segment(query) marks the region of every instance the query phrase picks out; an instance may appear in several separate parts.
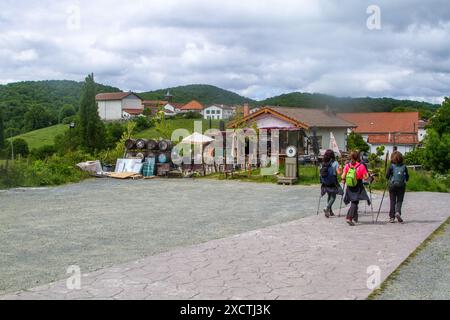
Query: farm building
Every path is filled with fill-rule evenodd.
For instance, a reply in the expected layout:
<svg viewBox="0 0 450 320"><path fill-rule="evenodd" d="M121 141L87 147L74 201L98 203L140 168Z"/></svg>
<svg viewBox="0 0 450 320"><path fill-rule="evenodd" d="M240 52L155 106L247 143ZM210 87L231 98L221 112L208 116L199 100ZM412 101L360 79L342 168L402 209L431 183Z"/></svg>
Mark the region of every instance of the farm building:
<svg viewBox="0 0 450 320"><path fill-rule="evenodd" d="M131 115L140 114L144 111L143 110L142 99L136 94L132 92L118 92L114 93L102 93L96 95L96 100L98 104L98 112L101 119L106 121L113 120L119 120L127 117Z"/></svg>

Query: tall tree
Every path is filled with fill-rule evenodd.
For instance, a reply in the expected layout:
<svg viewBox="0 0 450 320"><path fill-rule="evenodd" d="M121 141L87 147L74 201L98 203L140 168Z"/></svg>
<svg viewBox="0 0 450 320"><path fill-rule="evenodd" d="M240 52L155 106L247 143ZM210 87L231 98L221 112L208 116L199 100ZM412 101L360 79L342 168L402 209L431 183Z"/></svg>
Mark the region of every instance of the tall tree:
<svg viewBox="0 0 450 320"><path fill-rule="evenodd" d="M80 122L79 127L81 146L89 152L93 152L104 149L105 143L105 127L99 116L97 105L95 98L96 94L96 85L94 79L94 75L91 74L86 77L83 89L80 106L79 115Z"/></svg>
<svg viewBox="0 0 450 320"><path fill-rule="evenodd" d="M4 125L2 109L0 109L0 154L5 147L5 138Z"/></svg>

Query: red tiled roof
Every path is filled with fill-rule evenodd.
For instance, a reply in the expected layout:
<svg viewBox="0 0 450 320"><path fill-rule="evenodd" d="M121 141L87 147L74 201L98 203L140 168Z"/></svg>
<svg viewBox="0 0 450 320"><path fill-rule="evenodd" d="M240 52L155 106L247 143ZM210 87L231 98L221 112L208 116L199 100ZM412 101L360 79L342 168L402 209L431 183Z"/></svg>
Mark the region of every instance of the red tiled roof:
<svg viewBox="0 0 450 320"><path fill-rule="evenodd" d="M368 140L367 142L371 144L392 144L396 145L407 144L405 145L418 144L418 139L417 134L369 134L368 136Z"/></svg>
<svg viewBox="0 0 450 320"><path fill-rule="evenodd" d="M203 105L199 102L195 100L192 100L192 101L188 103L182 107L181 106L181 110L190 111L188 110L202 111L204 109Z"/></svg>
<svg viewBox="0 0 450 320"><path fill-rule="evenodd" d="M248 122L265 114L271 114L274 116L289 122L293 124L293 126L302 127L308 129L312 127L333 128L352 128L356 127L353 123L346 121L327 111L315 109L308 109L292 107L277 107L267 106L251 113L246 117L236 122L231 123L228 127L233 127L244 122Z"/></svg>
<svg viewBox="0 0 450 320"><path fill-rule="evenodd" d="M123 111L126 112L131 115L138 115L143 113L143 109L138 109L124 108Z"/></svg>
<svg viewBox="0 0 450 320"><path fill-rule="evenodd" d="M339 113L338 117L357 125L355 132L362 133L390 133L397 132L408 133L417 132L419 125L419 112L374 112L372 113Z"/></svg>
<svg viewBox="0 0 450 320"><path fill-rule="evenodd" d="M169 101L152 100L145 100L142 102L144 106L163 106L167 104L168 102Z"/></svg>
<svg viewBox="0 0 450 320"><path fill-rule="evenodd" d="M135 93L131 92L115 92L113 93L101 93L96 95L96 101L106 101L117 100L121 100L129 96L130 95L134 95L138 96Z"/></svg>
<svg viewBox="0 0 450 320"><path fill-rule="evenodd" d="M175 108L178 109L180 109L185 105L181 103L177 103L169 102L171 103L166 103L166 105L169 104Z"/></svg>

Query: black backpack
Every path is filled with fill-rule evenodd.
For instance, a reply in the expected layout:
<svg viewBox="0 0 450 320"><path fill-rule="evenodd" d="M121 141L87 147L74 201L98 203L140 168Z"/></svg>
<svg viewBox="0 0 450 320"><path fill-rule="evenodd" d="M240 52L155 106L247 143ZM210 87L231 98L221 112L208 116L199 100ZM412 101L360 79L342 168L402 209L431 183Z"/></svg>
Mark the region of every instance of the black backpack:
<svg viewBox="0 0 450 320"><path fill-rule="evenodd" d="M336 184L336 177L334 173L334 170L332 166L332 162L327 162L329 163L323 163L320 169L320 182L324 185L329 187L337 185Z"/></svg>

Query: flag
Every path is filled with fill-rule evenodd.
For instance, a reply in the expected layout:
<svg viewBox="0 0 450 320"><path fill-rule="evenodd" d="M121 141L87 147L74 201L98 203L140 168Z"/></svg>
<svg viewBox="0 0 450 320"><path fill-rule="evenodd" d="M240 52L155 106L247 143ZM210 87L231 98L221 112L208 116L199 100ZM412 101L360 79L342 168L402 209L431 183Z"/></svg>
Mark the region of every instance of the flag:
<svg viewBox="0 0 450 320"><path fill-rule="evenodd" d="M338 145L334 136L333 132L330 132L330 144L329 149L333 150L337 156L341 156Z"/></svg>

